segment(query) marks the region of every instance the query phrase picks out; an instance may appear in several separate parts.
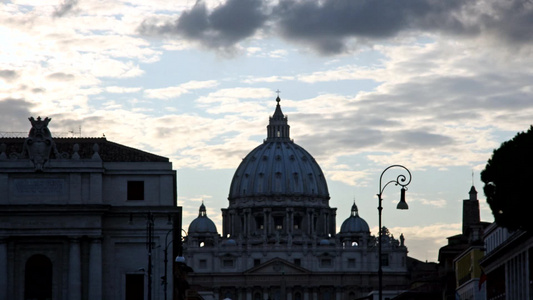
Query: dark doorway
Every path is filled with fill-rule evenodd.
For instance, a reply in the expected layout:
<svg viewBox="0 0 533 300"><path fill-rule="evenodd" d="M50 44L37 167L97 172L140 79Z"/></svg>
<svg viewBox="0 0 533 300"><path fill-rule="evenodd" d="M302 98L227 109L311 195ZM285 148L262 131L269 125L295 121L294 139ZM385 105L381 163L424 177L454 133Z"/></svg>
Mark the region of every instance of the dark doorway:
<svg viewBox="0 0 533 300"><path fill-rule="evenodd" d="M25 277L24 300L52 300L52 278L53 274L52 267L52 262L46 256L38 254L39 255L34 255L27 260L25 268Z"/></svg>
<svg viewBox="0 0 533 300"><path fill-rule="evenodd" d="M144 274L126 274L126 300L143 300L144 298Z"/></svg>

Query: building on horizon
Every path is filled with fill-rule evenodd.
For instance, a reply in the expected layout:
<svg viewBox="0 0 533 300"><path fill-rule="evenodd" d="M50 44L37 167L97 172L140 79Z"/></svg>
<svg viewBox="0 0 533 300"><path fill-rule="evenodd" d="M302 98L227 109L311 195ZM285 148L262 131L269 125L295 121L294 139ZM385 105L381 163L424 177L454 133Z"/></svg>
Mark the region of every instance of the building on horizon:
<svg viewBox="0 0 533 300"><path fill-rule="evenodd" d="M228 206L222 209L222 229L220 233L207 214L207 209L204 204L200 205L198 217L190 223L184 243L184 256L188 265L195 270L187 277L192 288L207 299L272 300L346 300L369 296L377 298L378 282L378 239L370 233L368 224L360 215L355 201L349 212L341 215L345 219L340 228L340 232L336 232L336 209L329 206L330 198L326 179L320 167L311 154L291 140L288 119L282 112L278 96L274 114L268 119L267 138L244 158L236 170L229 189ZM386 297L391 298L409 288L409 276L407 264L407 248L402 234L398 240L383 226L382 248L383 276L383 290Z"/></svg>
<svg viewBox="0 0 533 300"><path fill-rule="evenodd" d="M485 230L484 237L485 256L480 260L480 264L484 271L482 282L486 291L486 300L514 299L533 299L533 233L522 230L509 231L508 229L499 226L494 222Z"/></svg>
<svg viewBox="0 0 533 300"><path fill-rule="evenodd" d="M112 142L104 138L53 138L48 126L50 119L31 118L32 127L27 138L0 138L0 300L29 299L81 300L120 299L163 299L166 291L169 299L173 299L174 281L174 259L178 254L181 235L181 207L177 207L176 174L169 159ZM166 286L159 279L166 275ZM164 254L170 256L166 262Z"/></svg>
<svg viewBox="0 0 533 300"><path fill-rule="evenodd" d="M469 198L463 200L462 228L462 233L448 237L448 245L441 247L439 251L439 262L442 281L442 300L448 300L463 299L480 300L485 299L485 291L480 288L480 280L482 273L480 266L480 261L483 257L484 253L483 240L483 235L484 229L491 223L480 221L480 215L479 202L476 189L472 186L469 192Z"/></svg>

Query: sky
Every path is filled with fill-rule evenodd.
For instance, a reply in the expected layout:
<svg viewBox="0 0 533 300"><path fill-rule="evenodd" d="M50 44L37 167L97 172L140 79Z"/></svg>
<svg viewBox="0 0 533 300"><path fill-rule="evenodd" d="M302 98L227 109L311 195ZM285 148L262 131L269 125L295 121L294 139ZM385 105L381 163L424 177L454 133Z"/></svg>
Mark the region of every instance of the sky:
<svg viewBox="0 0 533 300"><path fill-rule="evenodd" d="M378 220L377 212L380 174L390 165L399 164L408 168L413 176L407 192L408 211L395 210L400 188L390 184L383 192L383 223L396 238L403 232L410 257L437 262L438 249L447 244L446 237L461 233L462 204L473 184L477 188L482 221L493 222L479 177L493 150L518 132L528 130L533 120L533 2L515 0L274 0L178 1L110 0L32 0L12 1L0 0L0 136L25 135L30 127L28 116L52 117L49 127L54 136L105 137L109 140L168 157L178 173L178 204L183 206L184 228L196 217L202 200L221 233L221 208L226 208L231 179L242 158L265 139L268 119L274 112L278 90L283 112L288 116L292 139L314 156L327 178L331 205L337 208L337 227L349 216L354 199L361 217L369 223L373 235L377 234ZM384 174L384 180L396 179L395 167Z"/></svg>

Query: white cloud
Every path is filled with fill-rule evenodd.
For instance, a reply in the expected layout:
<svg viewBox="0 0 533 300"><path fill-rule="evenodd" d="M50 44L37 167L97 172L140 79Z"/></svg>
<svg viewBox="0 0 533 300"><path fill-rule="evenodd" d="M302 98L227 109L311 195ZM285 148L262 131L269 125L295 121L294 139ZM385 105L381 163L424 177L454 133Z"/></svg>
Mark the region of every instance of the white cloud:
<svg viewBox="0 0 533 300"><path fill-rule="evenodd" d="M105 88L106 92L119 94L128 93L135 93L140 91L142 89L139 87L127 87L113 86L109 86Z"/></svg>
<svg viewBox="0 0 533 300"><path fill-rule="evenodd" d="M181 84L177 86L164 88L154 89L147 89L144 91L146 96L149 98L161 99L165 99L176 98L184 94L189 93L193 90L201 89L205 89L215 87L219 84L217 80L209 80L207 81L191 81Z"/></svg>

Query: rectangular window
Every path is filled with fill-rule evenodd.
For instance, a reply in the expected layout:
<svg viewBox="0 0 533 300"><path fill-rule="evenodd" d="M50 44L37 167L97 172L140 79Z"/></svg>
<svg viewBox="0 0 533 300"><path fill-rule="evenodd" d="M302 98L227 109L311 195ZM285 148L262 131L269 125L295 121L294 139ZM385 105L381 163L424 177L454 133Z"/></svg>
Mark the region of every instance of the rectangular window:
<svg viewBox="0 0 533 300"><path fill-rule="evenodd" d="M298 266L301 266L301 261L298 257L297 259L294 259L294 264Z"/></svg>
<svg viewBox="0 0 533 300"><path fill-rule="evenodd" d="M128 181L127 184L127 200L144 200L144 181Z"/></svg>
<svg viewBox="0 0 533 300"><path fill-rule="evenodd" d="M256 217L255 219L257 227L257 229L261 229L261 231L264 227L263 223L264 225L263 218L261 217Z"/></svg>
<svg viewBox="0 0 533 300"><path fill-rule="evenodd" d="M387 254L382 254L381 258L382 266L389 266L389 255Z"/></svg>
<svg viewBox="0 0 533 300"><path fill-rule="evenodd" d="M353 258L349 259L348 260L348 268L355 268L356 264L355 263L355 259Z"/></svg>
<svg viewBox="0 0 533 300"><path fill-rule="evenodd" d="M294 216L294 220L292 221L294 221L293 225L294 229L299 230L297 229L301 229L302 217L300 216Z"/></svg>
<svg viewBox="0 0 533 300"><path fill-rule="evenodd" d="M329 258L322 258L320 262L320 266L324 268L327 267L331 267L332 265L332 260Z"/></svg>
<svg viewBox="0 0 533 300"><path fill-rule="evenodd" d="M200 269L204 269L207 268L207 260L205 259L200 259L199 262L199 267Z"/></svg>
<svg viewBox="0 0 533 300"><path fill-rule="evenodd" d="M254 267L257 266L259 266L261 262L261 260L259 259L254 259Z"/></svg>
<svg viewBox="0 0 533 300"><path fill-rule="evenodd" d="M128 300L144 300L144 274L126 274L126 280L125 299Z"/></svg>
<svg viewBox="0 0 533 300"><path fill-rule="evenodd" d="M230 268L234 267L234 260L232 259L223 259L223 267L226 268Z"/></svg>
<svg viewBox="0 0 533 300"><path fill-rule="evenodd" d="M283 217L275 217L274 220L275 229L278 230L282 230L283 228Z"/></svg>

